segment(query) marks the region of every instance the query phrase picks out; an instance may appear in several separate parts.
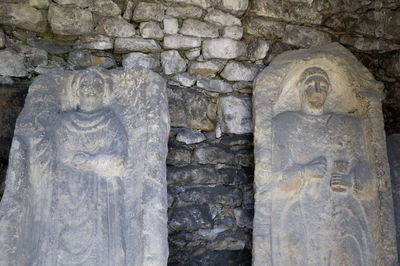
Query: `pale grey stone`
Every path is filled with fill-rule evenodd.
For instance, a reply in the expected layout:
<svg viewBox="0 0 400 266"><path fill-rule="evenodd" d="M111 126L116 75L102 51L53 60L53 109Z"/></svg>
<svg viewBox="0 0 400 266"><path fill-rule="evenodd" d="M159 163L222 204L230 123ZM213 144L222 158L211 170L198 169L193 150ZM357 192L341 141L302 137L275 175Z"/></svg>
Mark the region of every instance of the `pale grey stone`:
<svg viewBox="0 0 400 266"><path fill-rule="evenodd" d="M11 49L3 49L5 50L0 50L0 75L6 76L17 77L24 77L28 75L28 73L25 67L24 62L24 56L23 56Z"/></svg>
<svg viewBox="0 0 400 266"><path fill-rule="evenodd" d="M210 9L207 14L204 18L205 21L215 24L219 26L241 26L242 24L239 18L236 17L230 14L229 14L217 9Z"/></svg>
<svg viewBox="0 0 400 266"><path fill-rule="evenodd" d="M285 32L282 41L285 43L296 46L304 48L308 48L314 46L322 45L331 42L331 38L330 34L308 27L299 26L295 25L286 25Z"/></svg>
<svg viewBox="0 0 400 266"><path fill-rule="evenodd" d="M24 61L25 66L29 72L30 71L33 70L34 67L39 66L47 65L48 59L48 53L44 50L39 48L31 47L27 45L21 44L15 44L17 45L13 45L13 49L19 54L23 54L25 58Z"/></svg>
<svg viewBox="0 0 400 266"><path fill-rule="evenodd" d="M257 40L253 41L248 47L248 54L249 58L253 61L264 59L267 54L269 50L269 45L265 40L261 38L257 38Z"/></svg>
<svg viewBox="0 0 400 266"><path fill-rule="evenodd" d="M228 93L233 91L232 86L232 85L228 83L223 81L224 80L219 80L200 78L197 82L197 87L202 88L208 91L222 93Z"/></svg>
<svg viewBox="0 0 400 266"><path fill-rule="evenodd" d="M249 0L222 0L221 7L223 9L233 13L243 14L247 9L248 8Z"/></svg>
<svg viewBox="0 0 400 266"><path fill-rule="evenodd" d="M178 35L170 35L164 37L163 44L164 48L169 49L189 49L199 47L201 46L201 39L197 37L193 37Z"/></svg>
<svg viewBox="0 0 400 266"><path fill-rule="evenodd" d="M138 38L117 38L115 39L114 48L115 53L123 53L135 51L148 52L157 52L161 51L161 48L157 42L153 40L140 38L136 37Z"/></svg>
<svg viewBox="0 0 400 266"><path fill-rule="evenodd" d="M230 38L235 40L239 40L242 38L243 34L243 28L239 26L227 26L229 27L224 27L222 35L222 37L226 38Z"/></svg>
<svg viewBox="0 0 400 266"><path fill-rule="evenodd" d="M371 73L344 47L336 43L326 45L312 48L286 52L276 57L254 82L253 100L254 114L255 195L256 199L253 236L253 262L254 266L265 265L272 261L278 261L283 265L293 264L302 265L360 265L397 265L397 255L392 196L383 125L382 106L383 84L376 81ZM360 104L369 107L359 109ZM381 229L378 233L377 226Z"/></svg>
<svg viewBox="0 0 400 266"><path fill-rule="evenodd" d="M221 129L223 133L240 134L253 133L251 105L251 98L247 96L221 96L219 100L218 107L218 112L219 120L221 124Z"/></svg>
<svg viewBox="0 0 400 266"><path fill-rule="evenodd" d="M160 58L159 54L146 54L138 52L133 52L128 54L124 55L122 62L124 69L130 69L136 67L141 67L151 69L155 69L159 67L160 67Z"/></svg>
<svg viewBox="0 0 400 266"><path fill-rule="evenodd" d="M343 35L342 37L341 35L340 41L342 44L351 46L361 51L391 51L400 49L400 45L395 42L390 41L388 40L371 38L359 37L347 35Z"/></svg>
<svg viewBox="0 0 400 266"><path fill-rule="evenodd" d="M113 49L114 40L113 40L109 37L99 34L95 34L94 33L90 34L83 35L75 42L74 47L74 48L79 49L85 49L102 50L106 50Z"/></svg>
<svg viewBox="0 0 400 266"><path fill-rule="evenodd" d="M124 19L129 22L132 18L133 13L134 1L132 0L128 0L126 4L126 6L123 16Z"/></svg>
<svg viewBox="0 0 400 266"><path fill-rule="evenodd" d="M165 81L158 75L146 69L134 69L122 71L107 71L100 69L91 69L80 72L59 72L38 77L31 86L23 109L16 125L12 147L5 191L0 207L0 265L47 265L68 264L79 261L82 265L97 265L99 261L115 265L166 265L168 254L166 164L169 123ZM139 187L142 192L133 194ZM151 110L152 116L146 115Z"/></svg>
<svg viewBox="0 0 400 266"><path fill-rule="evenodd" d="M33 7L39 9L46 9L48 8L50 4L50 0L29 0L29 4Z"/></svg>
<svg viewBox="0 0 400 266"><path fill-rule="evenodd" d="M201 49L200 48L196 48L188 51L185 51L185 55L189 60L193 60L199 57L201 53Z"/></svg>
<svg viewBox="0 0 400 266"><path fill-rule="evenodd" d="M43 12L32 7L28 4L18 4L6 3L2 2L4 3L0 3L0 24L4 24L6 25L13 26L31 31L38 32L45 32L47 29L47 20L45 15Z"/></svg>
<svg viewBox="0 0 400 266"><path fill-rule="evenodd" d="M194 36L197 37L214 38L219 36L218 28L217 28L213 25L203 22L199 20L191 19L188 19L184 20L183 24L180 30L180 33L184 35Z"/></svg>
<svg viewBox="0 0 400 266"><path fill-rule="evenodd" d="M211 6L211 0L166 0L167 2L180 3L188 4L197 6L202 8L205 9Z"/></svg>
<svg viewBox="0 0 400 266"><path fill-rule="evenodd" d="M5 45L6 41L6 37L3 30L1 28L0 30L0 48L3 48Z"/></svg>
<svg viewBox="0 0 400 266"><path fill-rule="evenodd" d="M195 130L187 129L184 128L179 131L176 137L176 140L180 142L182 142L186 144L193 144L200 143L206 140L206 138L204 134L199 130Z"/></svg>
<svg viewBox="0 0 400 266"><path fill-rule="evenodd" d="M144 22L140 23L140 28L141 36L144 38L148 38L153 39L162 40L164 36L164 34L158 22L150 21L148 22Z"/></svg>
<svg viewBox="0 0 400 266"><path fill-rule="evenodd" d="M189 75L191 74L185 73L178 73L172 77L172 81L173 80L186 87L191 87L195 84L197 80L196 77Z"/></svg>
<svg viewBox="0 0 400 266"><path fill-rule="evenodd" d="M165 18L163 21L163 25L164 29L163 29L165 34L174 35L178 33L179 28L178 19L174 18Z"/></svg>
<svg viewBox="0 0 400 266"><path fill-rule="evenodd" d="M230 61L225 67L223 71L222 71L220 76L229 81L252 81L258 73L259 69L258 67L252 64L248 64L235 61Z"/></svg>
<svg viewBox="0 0 400 266"><path fill-rule="evenodd" d="M92 14L90 11L72 7L68 7L60 6L52 4L49 9L48 18L52 31L57 34L64 35L79 35L89 33L92 31L93 25L93 19Z"/></svg>
<svg viewBox="0 0 400 266"><path fill-rule="evenodd" d="M111 0L96 0L92 2L93 3L89 6L89 10L93 12L95 14L102 16L118 16L121 14L121 10L119 6Z"/></svg>
<svg viewBox="0 0 400 266"><path fill-rule="evenodd" d="M165 74L168 75L186 71L186 61L180 55L178 51L174 50L169 50L171 51L165 51L161 53L161 63L163 67L164 71Z"/></svg>
<svg viewBox="0 0 400 266"><path fill-rule="evenodd" d="M137 22L148 21L152 20L160 22L164 19L164 15L166 7L163 5L159 3L139 2L136 7L133 14L132 20L136 21Z"/></svg>
<svg viewBox="0 0 400 266"><path fill-rule="evenodd" d="M93 0L53 0L57 3L61 5L74 5L81 8L85 8L90 6L92 4Z"/></svg>
<svg viewBox="0 0 400 266"><path fill-rule="evenodd" d="M246 44L242 42L234 40L227 38L217 38L219 39L204 40L202 47L202 54L205 59L217 58L222 59L232 59L245 56L247 55Z"/></svg>
<svg viewBox="0 0 400 266"><path fill-rule="evenodd" d="M106 17L108 18L101 19L99 24L96 28L96 31L107 35L113 37L121 37L125 38L135 36L135 33L136 34L134 25L128 22L124 19L120 17Z"/></svg>
<svg viewBox="0 0 400 266"><path fill-rule="evenodd" d="M200 62L196 61L193 61L189 63L189 73L193 75L201 75L207 77L213 77L223 69L224 65L220 62L216 60L211 60L207 61Z"/></svg>
<svg viewBox="0 0 400 266"><path fill-rule="evenodd" d="M186 19L187 18L194 18L198 19L201 18L203 11L202 9L194 6L171 6L173 7L168 7L166 11L166 15L178 18Z"/></svg>
<svg viewBox="0 0 400 266"><path fill-rule="evenodd" d="M256 17L246 17L244 20L244 25L247 33L251 35L263 37L267 39L271 39L282 38L284 34L285 28L285 24L281 22L268 20L262 18Z"/></svg>

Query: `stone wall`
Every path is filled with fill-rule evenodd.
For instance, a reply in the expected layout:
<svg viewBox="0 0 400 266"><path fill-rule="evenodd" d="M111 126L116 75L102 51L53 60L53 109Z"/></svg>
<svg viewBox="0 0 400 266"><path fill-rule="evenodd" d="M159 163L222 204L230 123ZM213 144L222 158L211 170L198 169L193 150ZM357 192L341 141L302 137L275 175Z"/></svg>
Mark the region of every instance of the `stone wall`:
<svg viewBox="0 0 400 266"><path fill-rule="evenodd" d="M400 133L400 3L396 0L230 0L52 0L3 0L0 4L0 57L1 109L10 112L2 114L2 121L13 121L22 105L24 90L36 75L59 69L80 69L94 65L112 68L140 66L153 69L168 79L169 104L172 123L168 155L170 265L251 265L251 241L253 206L253 174L251 101L252 81L258 72L270 63L274 56L284 51L337 41L348 47L374 74L377 79L384 82L387 96L384 105L387 133ZM1 149L8 150L11 131L3 127ZM1 152L1 160L6 161L6 152ZM11 96L10 101L2 94Z"/></svg>

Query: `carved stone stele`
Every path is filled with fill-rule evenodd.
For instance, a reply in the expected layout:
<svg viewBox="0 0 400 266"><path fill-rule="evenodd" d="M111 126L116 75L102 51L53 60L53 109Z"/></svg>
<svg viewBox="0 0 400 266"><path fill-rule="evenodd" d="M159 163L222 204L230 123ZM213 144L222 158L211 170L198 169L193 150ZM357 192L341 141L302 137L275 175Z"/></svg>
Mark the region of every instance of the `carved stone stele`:
<svg viewBox="0 0 400 266"><path fill-rule="evenodd" d="M0 207L0 265L166 265L168 256L167 227L166 162L169 121L165 82L159 75L149 70L139 69L106 71L102 69L92 68L78 72L62 72L39 76L30 87L24 108L18 118L12 145L4 195Z"/></svg>
<svg viewBox="0 0 400 266"><path fill-rule="evenodd" d="M336 42L327 45L306 50L289 51L278 56L255 80L253 98L255 130L255 212L253 238L253 262L255 266L268 265L397 265L396 243L392 200L381 105L383 87L349 51Z"/></svg>

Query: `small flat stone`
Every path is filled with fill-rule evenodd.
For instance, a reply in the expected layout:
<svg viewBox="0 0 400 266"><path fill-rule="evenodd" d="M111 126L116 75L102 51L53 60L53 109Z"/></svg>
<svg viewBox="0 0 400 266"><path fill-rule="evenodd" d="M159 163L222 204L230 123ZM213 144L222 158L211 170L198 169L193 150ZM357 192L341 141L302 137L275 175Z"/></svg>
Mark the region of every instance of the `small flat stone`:
<svg viewBox="0 0 400 266"><path fill-rule="evenodd" d="M282 38L284 34L285 30L285 24L281 22L274 21L268 20L261 18L256 17L254 18L245 18L244 21L244 26L248 34L256 36L263 37L269 40L270 39Z"/></svg>
<svg viewBox="0 0 400 266"><path fill-rule="evenodd" d="M168 75L186 71L186 62L180 55L178 51L174 50L169 50L171 51L165 51L161 53L161 61L164 71L165 74Z"/></svg>
<svg viewBox="0 0 400 266"><path fill-rule="evenodd" d="M190 87L194 85L195 84L197 79L189 74L187 73L179 73L175 75L174 75L171 79L186 87Z"/></svg>
<svg viewBox="0 0 400 266"><path fill-rule="evenodd" d="M248 64L235 61L230 61L225 67L223 71L221 73L221 77L229 81L252 81L255 77L259 71L258 67L252 64Z"/></svg>
<svg viewBox="0 0 400 266"><path fill-rule="evenodd" d="M167 165L178 166L185 166L191 163L192 151L188 149L180 147L173 145L169 145L168 150L167 161L166 159Z"/></svg>
<svg viewBox="0 0 400 266"><path fill-rule="evenodd" d="M5 50L0 50L0 75L4 76L19 77L24 77L28 75L28 73L24 64L24 56L11 49L3 49Z"/></svg>
<svg viewBox="0 0 400 266"><path fill-rule="evenodd" d="M66 35L79 35L89 33L92 31L93 25L93 19L92 14L90 11L72 7L67 7L55 5L50 5L48 16L48 19L52 30L55 34Z"/></svg>
<svg viewBox="0 0 400 266"><path fill-rule="evenodd" d="M231 185L236 185L240 184L251 183L253 182L254 174L253 175L254 170L250 168L251 169L247 171L243 168L236 168L225 167L217 169L218 182L222 184Z"/></svg>
<svg viewBox="0 0 400 266"><path fill-rule="evenodd" d="M221 123L221 129L223 133L242 134L251 133L253 130L252 121L251 102L251 98L247 96L222 96L220 98L218 108L219 120Z"/></svg>
<svg viewBox="0 0 400 266"><path fill-rule="evenodd" d="M242 24L239 18L236 17L232 15L216 9L210 9L204 19L207 22L215 24L219 26L241 26Z"/></svg>
<svg viewBox="0 0 400 266"><path fill-rule="evenodd" d="M196 166L190 165L183 167L168 167L167 172L167 180L169 185L198 185L215 184L217 181L217 177L215 169L213 167L201 166Z"/></svg>
<svg viewBox="0 0 400 266"><path fill-rule="evenodd" d="M187 35L197 37L214 38L219 36L219 34L218 29L214 26L210 24L203 22L199 20L191 19L185 19L180 30L180 34Z"/></svg>
<svg viewBox="0 0 400 266"><path fill-rule="evenodd" d="M249 4L249 0L222 0L221 7L223 9L229 12L240 14L243 14L247 9Z"/></svg>
<svg viewBox="0 0 400 266"><path fill-rule="evenodd" d="M163 29L165 34L174 35L178 33L179 29L178 19L174 18L165 18L163 21L163 23L164 29Z"/></svg>
<svg viewBox="0 0 400 266"><path fill-rule="evenodd" d="M226 251L227 250L234 250L238 251L239 250L243 250L245 247L246 241L243 239L237 239L236 237L232 237L229 236L225 237L221 238L223 239L218 239L214 240L210 246L211 249L216 250Z"/></svg>
<svg viewBox="0 0 400 266"><path fill-rule="evenodd" d="M223 69L224 65L220 62L216 60L211 60L207 61L201 62L194 61L190 62L189 67L189 73L193 75L201 75L205 77L213 77Z"/></svg>
<svg viewBox="0 0 400 266"><path fill-rule="evenodd" d="M123 16L124 19L129 22L132 18L133 13L134 1L132 0L128 0L126 4L126 6Z"/></svg>
<svg viewBox="0 0 400 266"><path fill-rule="evenodd" d="M201 46L201 39L197 37L193 37L178 35L170 35L164 37L163 44L164 48L169 49L189 49L199 47Z"/></svg>
<svg viewBox="0 0 400 266"><path fill-rule="evenodd" d="M187 59L192 60L193 60L199 57L201 53L201 50L198 48L193 49L188 51L185 51L185 55Z"/></svg>
<svg viewBox="0 0 400 266"><path fill-rule="evenodd" d="M221 146L203 146L195 149L195 151L194 156L196 161L200 164L223 164L234 165L235 163L234 154L229 150Z"/></svg>
<svg viewBox="0 0 400 266"><path fill-rule="evenodd" d="M205 9L209 8L211 5L211 0L165 0L168 2L178 3L182 3L192 5L194 5L202 8Z"/></svg>
<svg viewBox="0 0 400 266"><path fill-rule="evenodd" d="M0 3L0 24L8 25L13 26L31 31L38 32L45 32L47 29L47 20L43 12L32 7L28 4L20 4L4 3Z"/></svg>
<svg viewBox="0 0 400 266"><path fill-rule="evenodd" d="M91 5L89 6L89 10L95 14L102 16L118 16L121 14L121 10L119 6L111 0L95 0L97 1L93 1Z"/></svg>
<svg viewBox="0 0 400 266"><path fill-rule="evenodd" d="M248 54L249 58L253 61L264 59L267 54L269 50L269 45L264 39L260 38L256 39L258 40L252 42L248 47Z"/></svg>
<svg viewBox="0 0 400 266"><path fill-rule="evenodd" d="M313 28L294 25L286 25L285 32L282 41L285 43L296 46L304 48L308 48L313 46L317 46L325 44L331 42L331 38L330 34L320 31L313 29Z"/></svg>
<svg viewBox="0 0 400 266"><path fill-rule="evenodd" d="M394 42L383 40L385 39L366 38L362 37L358 37L346 35L342 35L340 39L340 43L353 47L360 51L381 51L379 52L387 51L391 51L400 49L400 45Z"/></svg>
<svg viewBox="0 0 400 266"><path fill-rule="evenodd" d="M112 37L121 37L125 38L135 36L135 27L124 19L120 17L107 17L102 20L96 28L96 31Z"/></svg>
<svg viewBox="0 0 400 266"><path fill-rule="evenodd" d="M197 87L202 88L208 91L222 93L228 93L233 91L232 86L232 85L222 80L213 80L201 78L197 82Z"/></svg>
<svg viewBox="0 0 400 266"><path fill-rule="evenodd" d="M136 67L141 67L151 69L155 69L159 67L160 67L160 58L159 54L146 54L138 52L134 52L124 55L122 62L123 67L126 69L130 69Z"/></svg>
<svg viewBox="0 0 400 266"><path fill-rule="evenodd" d="M136 21L137 22L149 21L151 20L160 22L164 19L164 15L166 7L164 5L157 3L139 2L136 7L133 14L132 20Z"/></svg>
<svg viewBox="0 0 400 266"><path fill-rule="evenodd" d="M75 42L74 47L76 49L85 49L102 50L106 50L113 49L113 47L114 41L109 37L99 34L95 34L91 33L93 34L89 34L81 36L80 39Z"/></svg>
<svg viewBox="0 0 400 266"><path fill-rule="evenodd" d="M221 38L217 39L206 40L203 42L202 51L203 57L206 59L216 58L225 59L232 59L240 57L246 56L247 54L246 44L242 42L234 40L227 38Z"/></svg>
<svg viewBox="0 0 400 266"><path fill-rule="evenodd" d="M31 37L27 39L27 41L28 45L45 50L49 53L56 54L60 54L69 53L72 49L72 45L68 43L63 42L50 39L46 39L33 37Z"/></svg>
<svg viewBox="0 0 400 266"><path fill-rule="evenodd" d="M145 39L137 37L135 38L117 38L115 39L114 50L115 53L123 53L135 51L148 52L157 52L161 51L161 48L157 42L151 39Z"/></svg>
<svg viewBox="0 0 400 266"><path fill-rule="evenodd" d="M81 8L85 8L90 6L91 5L92 5L93 0L53 0L57 3L61 5L73 5Z"/></svg>
<svg viewBox="0 0 400 266"><path fill-rule="evenodd" d="M164 36L164 34L158 22L150 21L148 22L144 22L140 23L140 32L142 37L144 38L148 38L153 39L162 40Z"/></svg>
<svg viewBox="0 0 400 266"><path fill-rule="evenodd" d="M194 144L202 142L207 139L206 138L205 136L200 130L182 129L177 133L176 140L180 142L182 142L186 144Z"/></svg>
<svg viewBox="0 0 400 266"><path fill-rule="evenodd" d="M116 65L115 61L112 57L106 56L100 56L92 55L89 51L85 50L75 50L71 52L70 51L68 58L69 68L74 70L78 70L93 66L98 66L106 68L108 68L112 67Z"/></svg>
<svg viewBox="0 0 400 266"><path fill-rule="evenodd" d="M29 0L29 2L30 6L31 6L38 9L46 9L48 8L50 4L50 0Z"/></svg>
<svg viewBox="0 0 400 266"><path fill-rule="evenodd" d="M242 201L242 193L240 189L223 186L218 186L214 187L198 187L188 188L183 191L179 196L182 200L187 202L204 203L216 203L225 205L230 206L240 206Z"/></svg>
<svg viewBox="0 0 400 266"><path fill-rule="evenodd" d="M243 28L239 26L228 26L223 29L222 37L226 38L230 38L235 40L239 40L242 38L243 34Z"/></svg>
<svg viewBox="0 0 400 266"><path fill-rule="evenodd" d="M201 8L193 6L175 6L173 7L168 7L166 11L166 15L173 17L184 19L189 18L201 18L203 11Z"/></svg>

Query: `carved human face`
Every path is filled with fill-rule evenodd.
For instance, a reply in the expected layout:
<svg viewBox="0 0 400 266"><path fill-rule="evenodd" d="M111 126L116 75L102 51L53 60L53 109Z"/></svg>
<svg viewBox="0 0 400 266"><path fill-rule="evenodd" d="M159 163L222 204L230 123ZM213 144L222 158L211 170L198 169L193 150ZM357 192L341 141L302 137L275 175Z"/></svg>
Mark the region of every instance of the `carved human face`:
<svg viewBox="0 0 400 266"><path fill-rule="evenodd" d="M78 94L80 101L80 109L84 111L90 111L94 110L98 108L102 105L102 99L104 91L104 80L97 75L93 74L88 74L81 78Z"/></svg>
<svg viewBox="0 0 400 266"><path fill-rule="evenodd" d="M303 95L302 103L303 111L307 113L314 114L321 114L326 99L328 94L330 83L327 75L325 71L320 68L316 67L307 68L303 73L302 77Z"/></svg>

